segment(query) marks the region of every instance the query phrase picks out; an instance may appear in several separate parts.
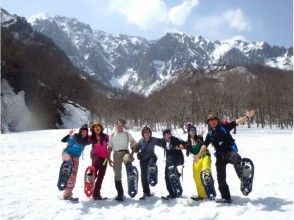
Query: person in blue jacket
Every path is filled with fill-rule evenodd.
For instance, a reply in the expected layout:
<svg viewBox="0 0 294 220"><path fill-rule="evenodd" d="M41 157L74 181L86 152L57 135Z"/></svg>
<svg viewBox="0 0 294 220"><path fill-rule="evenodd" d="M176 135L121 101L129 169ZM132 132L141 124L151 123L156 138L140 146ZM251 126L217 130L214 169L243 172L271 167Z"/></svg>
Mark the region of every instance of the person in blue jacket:
<svg viewBox="0 0 294 220"><path fill-rule="evenodd" d="M231 203L231 197L228 185L226 181L226 165L229 163L233 164L236 172L239 178L241 177L242 173L242 157L238 154L238 150L234 140L229 132L238 125L243 123L251 118L255 114L254 110L246 112L245 116L233 121L226 124L221 124L219 118L214 114L210 114L207 119L208 129L208 133L199 153L194 156L194 161L200 158L206 151L207 147L211 144L213 145L215 149L217 178L220 194L221 192L221 199L216 200L216 202L223 203Z"/></svg>
<svg viewBox="0 0 294 220"><path fill-rule="evenodd" d="M78 133L74 133L73 129L70 130L68 135L67 135L60 141L64 142L68 143L67 147L63 150L62 155L63 162L65 160L71 160L73 164L72 171L70 176L67 182L67 185L65 189L63 194L63 198L66 200L71 200L72 198L72 192L74 188L76 182L76 178L79 164L79 158L81 155L86 145L90 144L89 139L88 132L88 128L87 124L85 124L80 128Z"/></svg>

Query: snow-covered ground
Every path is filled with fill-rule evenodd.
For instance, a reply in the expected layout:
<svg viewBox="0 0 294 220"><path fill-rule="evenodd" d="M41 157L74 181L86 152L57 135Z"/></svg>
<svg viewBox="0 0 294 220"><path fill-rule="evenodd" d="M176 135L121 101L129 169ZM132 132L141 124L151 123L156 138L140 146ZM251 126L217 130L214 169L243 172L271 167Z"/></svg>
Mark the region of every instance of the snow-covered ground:
<svg viewBox="0 0 294 220"><path fill-rule="evenodd" d="M190 196L195 195L196 191L192 175L192 158L185 157L184 179L182 183L184 190L182 198L169 201L162 201L160 196L167 194L164 179L164 158L162 149L158 148L156 152L159 158L158 162L159 172L159 183L150 189L156 195L143 201L138 199L142 193L141 183L139 183L139 194L133 199L128 197L122 204L112 199L116 194L113 178L113 171L109 166L102 187L102 195L110 198L103 201L94 202L83 193L83 175L86 168L90 163L89 153L90 145L84 150L84 160L81 156L79 171L76 186L74 190L74 196L80 197L80 202L76 205L62 199L62 192L58 191L56 184L61 160L61 151L66 145L59 141L67 134L68 130L48 130L29 132L1 134L0 160L2 169L0 176L0 202L1 206L0 219L142 219L282 219L293 219L293 200L294 196L293 165L293 130L260 129L240 127L235 137L241 156L251 158L255 164L255 179L252 193L246 197L239 191L240 185L232 165L227 166L227 180L232 194L233 204L223 205L210 201L196 202L190 199ZM140 131L129 131L138 140L140 136ZM127 193L126 177L125 170L123 170L124 189ZM174 133L186 140L186 135L179 132ZM216 158L213 158L213 175L216 176L214 163ZM157 137L161 137L161 133L153 133ZM133 164L139 168L138 161Z"/></svg>

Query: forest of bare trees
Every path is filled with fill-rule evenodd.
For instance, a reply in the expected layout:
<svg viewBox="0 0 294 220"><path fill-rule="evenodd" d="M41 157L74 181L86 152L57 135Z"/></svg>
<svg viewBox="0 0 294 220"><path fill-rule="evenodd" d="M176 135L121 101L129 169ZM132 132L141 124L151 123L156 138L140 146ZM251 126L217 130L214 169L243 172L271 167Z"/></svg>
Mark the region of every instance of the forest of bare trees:
<svg viewBox="0 0 294 220"><path fill-rule="evenodd" d="M248 68L251 72L240 72L237 68L230 71L217 72L217 71L208 72L196 70L189 70L182 74L180 78L171 82L165 87L157 91L148 97L131 94L121 99L113 100L110 103L103 105L108 107L100 111L102 118L107 124L111 123L117 118L122 117L127 119L130 125L142 126L148 125L156 130L158 124L169 127L175 126L181 127L189 121L195 124L204 123L208 114L212 112L217 113L221 119L228 120L232 120L244 115L246 109L256 109L256 115L253 120L258 127L271 126L277 126L280 128L293 127L293 76L292 71L286 71L260 66L255 66Z"/></svg>

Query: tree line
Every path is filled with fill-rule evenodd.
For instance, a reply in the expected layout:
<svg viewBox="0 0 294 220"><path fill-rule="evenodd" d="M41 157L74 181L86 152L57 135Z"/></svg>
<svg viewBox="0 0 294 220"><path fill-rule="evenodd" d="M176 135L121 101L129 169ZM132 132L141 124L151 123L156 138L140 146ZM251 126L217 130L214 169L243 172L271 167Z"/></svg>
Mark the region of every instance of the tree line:
<svg viewBox="0 0 294 220"><path fill-rule="evenodd" d="M217 113L220 119L230 121L244 115L246 109L256 109L256 115L249 125L254 122L259 127L264 127L268 125L271 127L276 126L280 128L286 128L293 127L293 76L292 71L288 71L256 65L240 69L236 68L226 71L187 70L182 73L179 78L175 79L166 86L147 97L142 96L131 93L119 99L111 99L108 104L102 104L105 108L97 113L106 124L110 124L118 118L122 117L128 120L130 126L139 126L150 125L154 130L159 130L158 124L168 127L182 127L188 122L195 124L205 123L209 113Z"/></svg>

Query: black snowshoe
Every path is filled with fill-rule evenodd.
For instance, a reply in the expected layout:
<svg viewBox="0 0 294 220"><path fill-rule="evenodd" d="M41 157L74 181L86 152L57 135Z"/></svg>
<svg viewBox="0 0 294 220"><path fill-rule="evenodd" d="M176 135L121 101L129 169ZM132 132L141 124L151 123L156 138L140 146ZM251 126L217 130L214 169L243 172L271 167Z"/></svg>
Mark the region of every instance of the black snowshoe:
<svg viewBox="0 0 294 220"><path fill-rule="evenodd" d="M214 200L216 196L216 192L214 186L214 181L210 171L208 170L203 170L201 173L201 180L204 186L205 191L207 195L207 198L210 200Z"/></svg>
<svg viewBox="0 0 294 220"><path fill-rule="evenodd" d="M169 167L168 168L168 175L170 183L172 190L172 197L181 197L182 195L183 190L181 184L179 177L181 175L178 172L177 168L175 166L171 166Z"/></svg>
<svg viewBox="0 0 294 220"><path fill-rule="evenodd" d="M242 174L240 179L241 181L241 186L240 188L243 194L243 195L247 196L252 190L254 174L254 165L252 161L248 158L243 158L242 163Z"/></svg>
<svg viewBox="0 0 294 220"><path fill-rule="evenodd" d="M151 186L155 186L158 182L158 169L156 163L153 162L153 160L151 160L148 165L148 170L147 177L148 181Z"/></svg>
<svg viewBox="0 0 294 220"><path fill-rule="evenodd" d="M79 202L79 198L75 197L77 198L73 197L71 197L63 199L66 200L72 203L78 203Z"/></svg>
<svg viewBox="0 0 294 220"><path fill-rule="evenodd" d="M71 174L73 164L72 161L63 161L63 162L60 168L59 176L57 186L60 191L64 190L67 186L67 182Z"/></svg>
<svg viewBox="0 0 294 220"><path fill-rule="evenodd" d="M128 193L131 198L135 197L138 191L138 171L136 167L131 164L127 164L126 167L127 171L128 187Z"/></svg>

